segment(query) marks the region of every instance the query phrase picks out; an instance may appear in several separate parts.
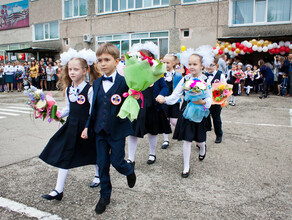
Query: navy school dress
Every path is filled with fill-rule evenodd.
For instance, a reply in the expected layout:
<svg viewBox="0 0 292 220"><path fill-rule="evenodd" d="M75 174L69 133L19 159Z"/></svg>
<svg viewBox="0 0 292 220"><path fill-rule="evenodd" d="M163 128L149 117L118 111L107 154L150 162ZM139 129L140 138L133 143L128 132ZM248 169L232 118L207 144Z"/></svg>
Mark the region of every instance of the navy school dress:
<svg viewBox="0 0 292 220"><path fill-rule="evenodd" d="M132 121L132 125L134 132L132 136L143 138L144 135L147 134L155 135L164 133L167 134L171 133L171 129L170 124L164 109L162 105L155 101L155 99L159 94L165 96L168 94L168 88L163 78L161 78L155 82L153 86L148 88L142 92L144 99L144 106L140 109L137 120ZM139 100L139 103L141 107L141 100Z"/></svg>
<svg viewBox="0 0 292 220"><path fill-rule="evenodd" d="M202 142L206 141L207 124L207 120L204 116L200 123L197 123L184 118L183 115L184 110L186 109L187 105L190 102L184 100L182 105L180 111L178 119L173 136L173 140L174 139L181 141L182 140L191 142L194 141L198 142ZM184 81L186 81L186 78L184 78Z"/></svg>
<svg viewBox="0 0 292 220"><path fill-rule="evenodd" d="M235 83L236 79L237 78L233 76L233 72L232 70L228 73L230 74L228 82L226 83L231 84L233 85L232 92L233 90L233 94L231 95L236 96L238 95L239 85L238 83Z"/></svg>
<svg viewBox="0 0 292 220"><path fill-rule="evenodd" d="M67 119L65 124L58 130L50 140L42 152L39 157L41 159L45 162L51 165L59 168L68 169L92 164L96 164L96 155L95 141L93 138L85 139L81 139L81 134L89 117L90 104L88 100L88 93L90 86L87 82L87 84L84 88L79 95L80 98L81 94L85 99L85 102L71 102L69 98L70 107L69 115ZM67 89L67 96L69 97L69 86Z"/></svg>

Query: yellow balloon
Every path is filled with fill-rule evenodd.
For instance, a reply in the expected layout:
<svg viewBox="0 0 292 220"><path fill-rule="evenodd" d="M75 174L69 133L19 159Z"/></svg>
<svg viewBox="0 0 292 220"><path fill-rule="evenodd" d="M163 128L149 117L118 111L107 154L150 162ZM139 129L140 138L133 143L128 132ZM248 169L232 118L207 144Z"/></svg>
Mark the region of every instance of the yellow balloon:
<svg viewBox="0 0 292 220"><path fill-rule="evenodd" d="M232 49L232 45L228 45L227 48L230 52Z"/></svg>
<svg viewBox="0 0 292 220"><path fill-rule="evenodd" d="M185 51L186 49L186 48L183 44L181 47L181 51Z"/></svg>
<svg viewBox="0 0 292 220"><path fill-rule="evenodd" d="M223 46L222 44L220 47L221 50L224 50L225 48L224 44Z"/></svg>
<svg viewBox="0 0 292 220"><path fill-rule="evenodd" d="M258 41L257 44L258 47L262 46L262 42L260 41Z"/></svg>
<svg viewBox="0 0 292 220"><path fill-rule="evenodd" d="M256 39L252 39L251 42L254 46L255 45L257 44L257 40Z"/></svg>
<svg viewBox="0 0 292 220"><path fill-rule="evenodd" d="M216 47L220 47L220 44L218 43L216 43Z"/></svg>
<svg viewBox="0 0 292 220"><path fill-rule="evenodd" d="M269 41L265 40L263 44L264 46L268 46L269 45Z"/></svg>
<svg viewBox="0 0 292 220"><path fill-rule="evenodd" d="M238 55L241 51L238 47L235 51Z"/></svg>
<svg viewBox="0 0 292 220"><path fill-rule="evenodd" d="M225 42L225 47L227 47L231 44L229 42Z"/></svg>

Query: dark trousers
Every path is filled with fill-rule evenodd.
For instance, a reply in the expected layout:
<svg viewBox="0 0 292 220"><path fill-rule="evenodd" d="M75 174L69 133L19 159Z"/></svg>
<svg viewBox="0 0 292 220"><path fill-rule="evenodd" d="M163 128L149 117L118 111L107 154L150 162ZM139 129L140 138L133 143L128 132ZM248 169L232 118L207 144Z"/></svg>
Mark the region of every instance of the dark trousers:
<svg viewBox="0 0 292 220"><path fill-rule="evenodd" d="M97 161L97 165L99 166L100 188L101 186L100 193L100 197L105 198L110 198L111 194L112 188L109 171L110 171L110 164L120 173L127 176L133 173L134 169L132 165L126 162L125 158L125 138L117 140L113 140L109 135L107 135L103 130L96 135L96 141Z"/></svg>
<svg viewBox="0 0 292 220"><path fill-rule="evenodd" d="M221 113L221 109L222 109L221 105L211 105L210 109L208 110L210 110L210 114L212 118L214 129L216 136L217 137L221 137L223 134L222 128Z"/></svg>
<svg viewBox="0 0 292 220"><path fill-rule="evenodd" d="M289 72L288 75L288 85L287 90L289 93L291 97L292 95L292 72Z"/></svg>
<svg viewBox="0 0 292 220"><path fill-rule="evenodd" d="M264 77L263 84L263 93L261 94L268 96L268 83L266 79Z"/></svg>

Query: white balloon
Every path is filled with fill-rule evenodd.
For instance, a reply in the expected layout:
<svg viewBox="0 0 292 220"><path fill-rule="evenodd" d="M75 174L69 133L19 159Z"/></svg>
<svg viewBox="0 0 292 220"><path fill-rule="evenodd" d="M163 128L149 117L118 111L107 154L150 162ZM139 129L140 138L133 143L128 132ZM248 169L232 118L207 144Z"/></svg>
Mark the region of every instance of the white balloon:
<svg viewBox="0 0 292 220"><path fill-rule="evenodd" d="M252 43L248 42L247 45L248 48L251 48L252 47Z"/></svg>
<svg viewBox="0 0 292 220"><path fill-rule="evenodd" d="M263 47L263 52L267 52L268 51L268 47L266 46Z"/></svg>
<svg viewBox="0 0 292 220"><path fill-rule="evenodd" d="M252 47L253 51L257 51L259 49L257 45L255 45Z"/></svg>
<svg viewBox="0 0 292 220"><path fill-rule="evenodd" d="M263 39L259 40L262 42L263 45L264 41Z"/></svg>
<svg viewBox="0 0 292 220"><path fill-rule="evenodd" d="M233 48L236 48L236 43L233 43L231 44Z"/></svg>
<svg viewBox="0 0 292 220"><path fill-rule="evenodd" d="M278 44L277 43L273 43L273 48L277 48Z"/></svg>
<svg viewBox="0 0 292 220"><path fill-rule="evenodd" d="M218 46L216 48L219 52L220 47Z"/></svg>
<svg viewBox="0 0 292 220"><path fill-rule="evenodd" d="M244 55L245 53L242 49L240 53L242 55Z"/></svg>
<svg viewBox="0 0 292 220"><path fill-rule="evenodd" d="M285 42L284 41L280 41L279 44L280 46L284 46L285 44Z"/></svg>
<svg viewBox="0 0 292 220"><path fill-rule="evenodd" d="M268 48L270 51L273 47L273 45L271 44L270 45L269 43Z"/></svg>
<svg viewBox="0 0 292 220"><path fill-rule="evenodd" d="M233 51L230 51L228 52L231 57L233 55Z"/></svg>
<svg viewBox="0 0 292 220"><path fill-rule="evenodd" d="M290 44L289 47L289 49L292 49L292 44Z"/></svg>
<svg viewBox="0 0 292 220"><path fill-rule="evenodd" d="M216 55L218 54L219 50L217 49L215 49L214 52Z"/></svg>
<svg viewBox="0 0 292 220"><path fill-rule="evenodd" d="M286 47L289 47L291 43L288 41L286 41L285 44Z"/></svg>
<svg viewBox="0 0 292 220"><path fill-rule="evenodd" d="M224 53L228 53L229 52L228 48L225 48L224 51Z"/></svg>
<svg viewBox="0 0 292 220"><path fill-rule="evenodd" d="M239 42L243 45L246 46L245 43L245 41Z"/></svg>
<svg viewBox="0 0 292 220"><path fill-rule="evenodd" d="M262 52L263 50L262 46L261 48L260 46L258 49L258 52Z"/></svg>

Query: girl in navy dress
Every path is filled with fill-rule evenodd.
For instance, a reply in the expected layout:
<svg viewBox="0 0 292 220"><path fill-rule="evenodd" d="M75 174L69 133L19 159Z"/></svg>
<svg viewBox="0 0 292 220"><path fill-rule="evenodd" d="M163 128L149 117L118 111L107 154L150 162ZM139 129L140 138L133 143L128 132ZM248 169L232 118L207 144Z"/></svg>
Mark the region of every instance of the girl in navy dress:
<svg viewBox="0 0 292 220"><path fill-rule="evenodd" d="M188 103L189 102L184 101L182 105L180 115L174 132L173 139L182 140L184 141L183 146L183 152L184 168L181 174L183 178L188 177L190 172L190 168L189 164L191 152L191 147L192 141L196 141L196 145L200 147L199 160L201 161L205 158L206 152L206 135L207 129L206 122L207 122L205 117L203 117L202 121L197 123L183 117L183 113ZM180 81L175 89L171 95L166 97L160 95L155 99L160 103L165 103L171 105L177 102L181 97L184 93L183 86L185 81L193 78L197 78L202 81L206 81L206 76L202 73L204 66L209 66L213 62L214 56L211 46L201 46L195 51L189 49L185 53L186 55L181 54L181 60L184 56L188 61L188 66L190 74L186 76ZM207 88L207 98L192 102L195 104L202 105L206 108L204 109L209 109L212 103L211 94L211 90ZM187 62L180 61L184 64Z"/></svg>
<svg viewBox="0 0 292 220"><path fill-rule="evenodd" d="M92 164L95 165L96 175L91 187L99 185L98 170L96 163L96 151L95 144L93 139L82 139L81 134L84 129L90 112L93 94L93 90L89 83L85 82L84 79L88 70L91 77L91 82L102 75L94 61L96 61L96 54L92 51L86 51L87 55L81 51L77 53L75 50L70 49L69 51L63 54L63 60L61 55L62 64L64 65L63 76L63 84L65 89L66 103L65 109L63 109L61 118L69 115L65 123L49 141L47 145L39 157L45 162L51 165L59 168L57 182L55 189L50 193L46 195L42 195L43 198L50 200L61 200L63 196L63 187L68 173L68 169Z"/></svg>
<svg viewBox="0 0 292 220"><path fill-rule="evenodd" d="M134 133L128 137L128 162L133 162L135 165L135 155L137 147L138 141L138 137L142 139L146 133L148 137L149 147L150 153L146 164L153 164L156 160L157 136L159 134L165 133L167 134L171 133L170 125L162 105L155 101L155 98L159 95L167 96L168 92L168 87L164 79L165 78L161 78L151 86L142 92L144 97L144 107L140 109L139 114L137 120L134 120L132 124ZM133 45L131 51L135 52L139 51L150 57L155 58L154 54L158 54L158 46L151 42L147 42L144 44L139 44Z"/></svg>
<svg viewBox="0 0 292 220"><path fill-rule="evenodd" d="M182 77L181 73L176 72L174 69L177 64L177 57L172 54L168 54L163 58L163 62L166 64L166 71L167 71L164 75L165 80L167 85L169 89L169 91L168 95L170 95L176 87L179 82L182 78ZM173 105L165 105L163 106L165 110L167 117L169 120L171 125L176 126L177 120L179 116L179 111L181 99L180 99ZM166 149L169 145L169 143L168 134L163 133L164 139L164 141L161 147L162 149Z"/></svg>

